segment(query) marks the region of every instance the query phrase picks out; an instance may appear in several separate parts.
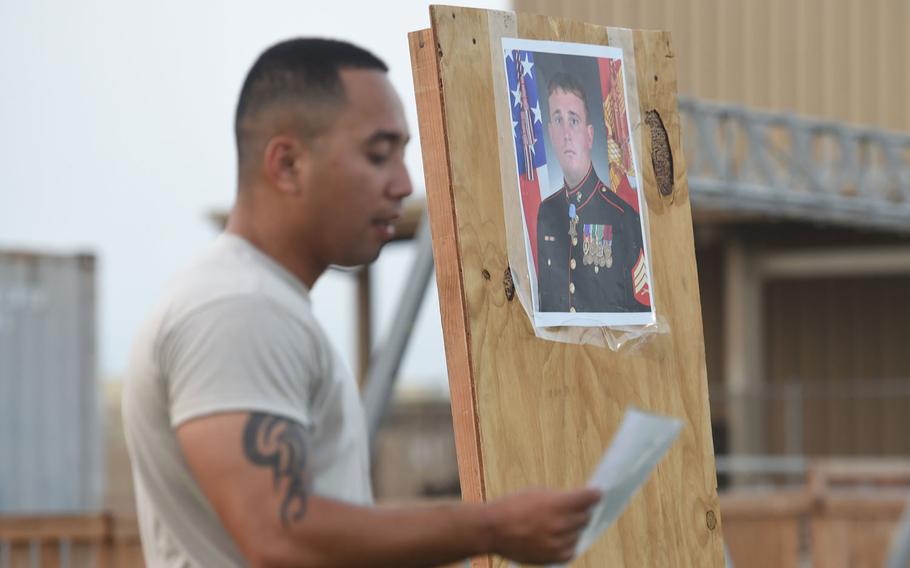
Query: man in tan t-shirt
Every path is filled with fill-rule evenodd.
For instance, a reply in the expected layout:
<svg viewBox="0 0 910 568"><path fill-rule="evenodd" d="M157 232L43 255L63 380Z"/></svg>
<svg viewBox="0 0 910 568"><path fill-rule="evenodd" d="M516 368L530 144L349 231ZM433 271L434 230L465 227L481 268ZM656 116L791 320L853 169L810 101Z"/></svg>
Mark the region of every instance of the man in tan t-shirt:
<svg viewBox="0 0 910 568"><path fill-rule="evenodd" d="M261 54L242 87L235 123L239 167L237 200L226 230L177 280L136 339L124 394L124 420L133 467L144 553L149 568L201 566L403 567L436 565L491 552L521 562L542 564L568 561L598 493L591 489L563 492L535 490L480 505L450 505L413 509L393 509L372 506L367 437L356 384L313 317L308 291L330 264L350 266L372 262L393 234L393 223L412 187L402 158L409 136L401 103L386 76L386 66L372 54L347 43L313 39L284 41Z"/></svg>

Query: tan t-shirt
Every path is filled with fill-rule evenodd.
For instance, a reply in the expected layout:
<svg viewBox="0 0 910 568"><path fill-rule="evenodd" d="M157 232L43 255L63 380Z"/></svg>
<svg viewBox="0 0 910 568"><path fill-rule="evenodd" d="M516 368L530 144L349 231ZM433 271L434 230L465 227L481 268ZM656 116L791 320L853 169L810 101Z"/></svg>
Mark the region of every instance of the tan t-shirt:
<svg viewBox="0 0 910 568"><path fill-rule="evenodd" d="M356 383L314 319L306 287L277 263L240 237L224 234L176 280L166 298L140 332L134 344L123 397L124 425L133 468L142 543L148 568L246 566L242 556L189 471L175 436L175 428L187 420L225 411L259 411L296 420L308 429L308 464L313 474L313 493L357 504L371 504L368 444L364 417ZM241 440L226 439L221 443L234 445L242 452Z"/></svg>

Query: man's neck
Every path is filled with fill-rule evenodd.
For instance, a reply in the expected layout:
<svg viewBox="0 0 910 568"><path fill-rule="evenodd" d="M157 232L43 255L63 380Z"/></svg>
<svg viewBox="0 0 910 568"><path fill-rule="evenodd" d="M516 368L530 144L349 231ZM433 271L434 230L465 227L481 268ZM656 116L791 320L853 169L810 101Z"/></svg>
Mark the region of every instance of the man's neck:
<svg viewBox="0 0 910 568"><path fill-rule="evenodd" d="M277 224L257 222L254 214L237 205L230 214L225 231L243 238L283 267L303 283L308 289L312 289L316 281L328 267L317 262L303 254L298 244L294 244L285 234L275 228Z"/></svg>
<svg viewBox="0 0 910 568"><path fill-rule="evenodd" d="M590 162L588 166L581 175L571 177L564 171L564 180L566 185L569 189L573 189L577 187L585 181L592 169L592 165Z"/></svg>

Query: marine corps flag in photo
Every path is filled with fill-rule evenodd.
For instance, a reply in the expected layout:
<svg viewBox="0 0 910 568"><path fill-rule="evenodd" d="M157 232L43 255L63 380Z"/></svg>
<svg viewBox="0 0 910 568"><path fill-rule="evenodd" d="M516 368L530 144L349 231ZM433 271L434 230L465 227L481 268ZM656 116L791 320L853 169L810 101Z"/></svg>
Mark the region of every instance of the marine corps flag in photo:
<svg viewBox="0 0 910 568"><path fill-rule="evenodd" d="M611 187L617 195L632 206L636 212L640 212L637 193L630 182L630 178L635 179L632 157L631 140L626 112L621 60L604 58L598 58L603 104L604 123L606 128L609 162L609 171Z"/></svg>

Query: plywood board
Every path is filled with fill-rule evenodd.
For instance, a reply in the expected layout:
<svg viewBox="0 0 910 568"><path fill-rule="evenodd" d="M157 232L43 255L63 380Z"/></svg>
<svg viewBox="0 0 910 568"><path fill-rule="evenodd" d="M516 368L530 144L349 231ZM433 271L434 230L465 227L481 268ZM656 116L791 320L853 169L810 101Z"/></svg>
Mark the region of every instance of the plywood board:
<svg viewBox="0 0 910 568"><path fill-rule="evenodd" d="M472 502L487 501L529 486L567 488L584 484L617 428L627 405L681 418L687 424L678 441L620 519L575 566L723 566L723 554L710 423L704 349L690 209L677 115L675 61L668 33L622 30L539 16L437 6L431 8L432 28L410 35L430 215L463 497ZM604 347L548 341L536 337L522 305L507 293L504 275L509 265L502 188L505 181L517 179L503 144L511 144L511 126L495 95L504 78L493 69L500 64L501 37L564 41L619 46L625 50L627 74L634 76L642 120L633 124L633 139L638 147L649 220L652 267L652 298L669 333L654 335L635 351L612 351ZM503 566L501 559L477 559L474 565ZM672 169L666 152L652 160L652 140L658 155L665 143L672 159ZM657 131L654 111L659 115L667 137Z"/></svg>

